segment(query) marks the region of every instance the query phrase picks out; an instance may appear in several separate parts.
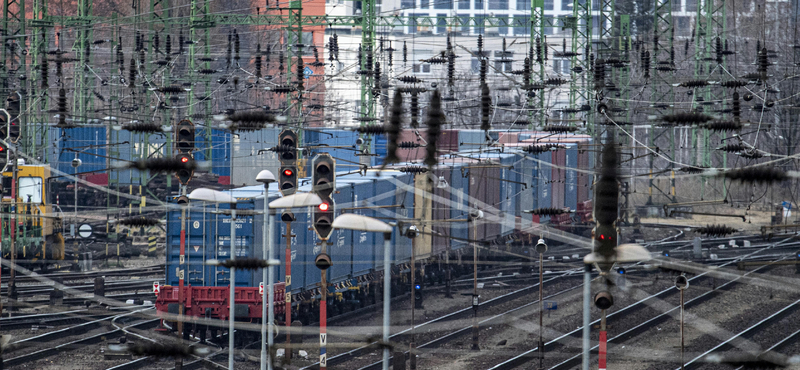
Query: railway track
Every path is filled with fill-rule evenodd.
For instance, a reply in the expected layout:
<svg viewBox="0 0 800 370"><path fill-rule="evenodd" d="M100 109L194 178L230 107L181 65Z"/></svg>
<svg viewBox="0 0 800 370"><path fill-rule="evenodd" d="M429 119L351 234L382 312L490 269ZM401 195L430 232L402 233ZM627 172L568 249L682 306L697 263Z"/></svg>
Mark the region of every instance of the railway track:
<svg viewBox="0 0 800 370"><path fill-rule="evenodd" d="M165 265L154 265L140 268L131 268L93 271L89 272L73 272L67 273L59 272L43 274L33 273L29 275L16 275L15 280L16 284L25 283L32 283L41 282L42 278L49 279L60 279L65 282L68 281L92 279L99 277L122 276L128 277L137 276L150 276L154 275L163 276L165 269ZM2 287L6 287L8 280L11 277L7 274L2 274L2 280L3 284Z"/></svg>
<svg viewBox="0 0 800 370"><path fill-rule="evenodd" d="M621 329L614 327L614 331L622 330L622 333L608 340L609 345L619 345L667 320L672 320L678 307L672 306L654 316L646 317L642 320L638 320L638 324L631 324L637 315L637 308L644 308L648 304L654 304L678 293L677 289L670 287L617 311L608 314L608 319L625 326ZM567 342L580 340L582 328L579 328L545 343L544 349L546 353L556 351L562 355L571 352L576 354L561 362L555 363L550 359L545 363L550 363L548 369L570 369L579 365L582 359L579 349L570 351ZM688 300L685 304L686 309L699 305L721 295L728 288L741 283L738 278L726 282L714 289L701 294ZM539 347L535 348L495 365L490 369L497 370L514 369L538 357ZM711 279L706 273L689 278L692 285L699 285L705 280ZM774 267L767 265L746 273L745 276L758 271L765 271ZM615 319L624 315L626 319L623 321ZM734 265L736 261L731 261L724 266ZM593 326L599 324L599 319L592 322ZM591 351L597 351L598 346L594 346ZM761 250L750 254L754 255L764 250Z"/></svg>
<svg viewBox="0 0 800 370"><path fill-rule="evenodd" d="M458 321L472 317L472 308L468 307L423 323L416 325L414 329L409 328L401 331L390 336L390 341L397 342L408 343L412 334L417 335L423 334L429 327L436 327L438 331L443 327L448 327L447 322L453 322L455 325L446 330L451 331L457 331L464 328ZM488 312L511 301L533 294L538 294L538 284L534 284L514 291L486 301L479 304L479 312ZM374 351L376 351L376 342L357 348L353 350L338 354L327 359L328 366L340 366L351 361ZM573 282L578 285L582 278L582 274L571 271L551 278L545 281L546 287L553 287L556 281L563 279L568 282ZM319 369L319 362L301 369ZM359 368L356 366L348 366L345 368Z"/></svg>
<svg viewBox="0 0 800 370"><path fill-rule="evenodd" d="M132 280L106 281L104 284L104 290L108 292L145 289L151 289L154 282L162 281L164 279L143 279L141 280ZM55 290L53 286L32 285L28 286L17 286L17 292L18 296L27 296L46 295ZM94 292L95 284L82 284L80 285L66 285L65 294L69 294L68 291L78 291L86 293ZM1 289L0 294L7 294L7 289Z"/></svg>
<svg viewBox="0 0 800 370"><path fill-rule="evenodd" d="M16 366L30 363L56 355L60 353L64 353L90 345L121 336L125 333L124 329L134 328L139 329L150 329L156 326L160 320L147 318L148 319L134 319L134 323L127 324L123 327L118 327L111 330L102 330L98 333L53 346L45 344L43 348L28 353L5 359L4 366ZM36 346L41 343L45 343L74 336L82 336L91 331L102 329L108 321L121 319L144 310L140 310L132 312L112 315L107 317L48 333L11 343L10 347L6 355L13 355L14 351L28 347Z"/></svg>

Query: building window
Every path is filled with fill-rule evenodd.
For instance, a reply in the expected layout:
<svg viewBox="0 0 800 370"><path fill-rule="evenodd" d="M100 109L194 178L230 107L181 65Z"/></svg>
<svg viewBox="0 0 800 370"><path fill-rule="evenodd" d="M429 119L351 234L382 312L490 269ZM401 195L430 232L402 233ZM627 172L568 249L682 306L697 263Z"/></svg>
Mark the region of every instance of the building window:
<svg viewBox="0 0 800 370"><path fill-rule="evenodd" d="M510 73L513 68L513 51L509 51L503 52L502 49L494 52L495 59L494 64L495 69L495 73L503 72L506 73Z"/></svg>
<svg viewBox="0 0 800 370"><path fill-rule="evenodd" d="M474 9L478 10L482 10L484 9L483 0L475 0L474 3Z"/></svg>
<svg viewBox="0 0 800 370"><path fill-rule="evenodd" d="M570 74L571 64L571 60L567 59L563 59L557 58L553 60L553 72L561 74L568 75Z"/></svg>
<svg viewBox="0 0 800 370"><path fill-rule="evenodd" d="M492 10L508 10L509 7L508 0L489 0L489 9Z"/></svg>
<svg viewBox="0 0 800 370"><path fill-rule="evenodd" d="M672 11L675 12L681 12L681 1L679 0L673 0L672 3Z"/></svg>
<svg viewBox="0 0 800 370"><path fill-rule="evenodd" d="M420 9L429 9L430 7L430 0L420 0Z"/></svg>
<svg viewBox="0 0 800 370"><path fill-rule="evenodd" d="M547 35L553 35L555 30L553 27L549 27L549 25L552 21L553 17L552 15L545 15L543 20L544 24L544 34Z"/></svg>
<svg viewBox="0 0 800 370"><path fill-rule="evenodd" d="M411 9L415 8L415 0L401 0L401 7L404 9Z"/></svg>
<svg viewBox="0 0 800 370"><path fill-rule="evenodd" d="M445 34L447 31L447 22L446 20L447 14L437 14L437 33L440 34Z"/></svg>
<svg viewBox="0 0 800 370"><path fill-rule="evenodd" d="M418 29L417 24L416 17L422 15L414 14L413 13L408 15L409 16L408 27L408 32L409 34L413 34L417 33Z"/></svg>
<svg viewBox="0 0 800 370"><path fill-rule="evenodd" d="M461 28L461 32L465 34L469 34L470 28L471 28L469 23L470 21L470 17L469 15L459 14L458 16L460 20L462 25ZM469 5L469 0L466 0L467 4L467 8ZM460 5L464 3L460 1Z"/></svg>
<svg viewBox="0 0 800 370"><path fill-rule="evenodd" d="M530 19L531 19L529 15L515 15L514 18L515 25L514 30L514 35L530 35L530 26L531 28Z"/></svg>
<svg viewBox="0 0 800 370"><path fill-rule="evenodd" d="M477 26L474 30L476 34L480 34L484 36L486 28L484 25L486 16L482 15L477 15L473 18L475 18L475 22Z"/></svg>
<svg viewBox="0 0 800 370"><path fill-rule="evenodd" d="M453 0L435 0L434 3L434 9L452 9L453 5Z"/></svg>
<svg viewBox="0 0 800 370"><path fill-rule="evenodd" d="M517 0L516 3L516 8L517 10L530 11L531 9L531 1L529 0Z"/></svg>
<svg viewBox="0 0 800 370"><path fill-rule="evenodd" d="M461 9L470 9L470 0L458 0L458 8Z"/></svg>
<svg viewBox="0 0 800 370"><path fill-rule="evenodd" d="M426 74L431 73L431 65L428 63L421 62L421 60L426 60L432 57L432 50L414 50L413 55L413 72Z"/></svg>
<svg viewBox="0 0 800 370"><path fill-rule="evenodd" d="M554 10L554 0L545 0L544 3L544 10ZM569 1L567 0L561 0L564 1Z"/></svg>

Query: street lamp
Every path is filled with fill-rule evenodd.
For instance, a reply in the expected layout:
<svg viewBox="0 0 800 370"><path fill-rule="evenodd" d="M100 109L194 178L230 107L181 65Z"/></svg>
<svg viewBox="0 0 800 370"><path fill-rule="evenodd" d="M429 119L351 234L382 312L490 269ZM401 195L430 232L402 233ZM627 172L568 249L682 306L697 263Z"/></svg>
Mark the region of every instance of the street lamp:
<svg viewBox="0 0 800 370"><path fill-rule="evenodd" d="M540 306L539 321L539 342L538 346L539 350L539 369L542 370L544 369L543 363L544 357L543 324L543 312L544 308L543 295L543 254L546 253L548 248L544 239L539 239L535 247L536 252L539 253L539 302Z"/></svg>
<svg viewBox="0 0 800 370"><path fill-rule="evenodd" d="M235 261L236 237L236 223L235 225L236 216L235 209L236 199L229 194L214 190L205 188L199 188L191 192L188 196L189 199L215 203L227 203L231 205L230 259ZM229 299L229 352L228 365L229 369L234 369L234 326L235 312L234 308L235 294L235 268L231 266L229 282L230 286Z"/></svg>
<svg viewBox="0 0 800 370"><path fill-rule="evenodd" d="M390 267L390 244L392 227L388 224L373 218L365 216L353 214L343 214L335 218L331 226L334 229L346 229L359 231L383 233L384 237L384 271L383 326L383 370L389 370L389 352L388 343L389 339L390 311L391 274ZM327 287L322 288L327 290Z"/></svg>
<svg viewBox="0 0 800 370"><path fill-rule="evenodd" d="M267 348L271 351L273 343L273 331L272 324L274 321L274 291L273 282L274 278L272 264L266 269L264 269L262 279L267 285L267 293L262 298L262 323L261 332L262 336L261 351L261 370L267 369L272 370L272 364L271 357L268 353ZM274 174L268 170L261 170L255 180L264 184L264 209L262 235L263 233L262 246L263 250L262 254L265 259L269 260L273 260L273 254L271 242L271 237L273 233L273 224L268 220L270 215L269 212L268 194L269 184L276 181Z"/></svg>

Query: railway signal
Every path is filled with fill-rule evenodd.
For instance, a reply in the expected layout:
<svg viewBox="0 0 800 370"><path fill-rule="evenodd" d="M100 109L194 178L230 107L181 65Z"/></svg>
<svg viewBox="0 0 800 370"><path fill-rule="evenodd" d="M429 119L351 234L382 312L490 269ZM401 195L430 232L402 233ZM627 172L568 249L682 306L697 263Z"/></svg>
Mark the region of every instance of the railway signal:
<svg viewBox="0 0 800 370"><path fill-rule="evenodd" d="M176 175L182 185L186 186L193 176L194 168L193 164L194 164L193 152L195 148L195 128L193 123L188 120L183 120L178 123L178 127L175 134L175 147L177 152L176 157L185 167L177 170Z"/></svg>
<svg viewBox="0 0 800 370"><path fill-rule="evenodd" d="M279 189L282 195L290 195L295 193L297 188L297 158L298 136L296 132L292 130L286 129L279 134L279 144L275 149L278 154L281 164L279 176Z"/></svg>
<svg viewBox="0 0 800 370"><path fill-rule="evenodd" d="M313 163L312 182L312 191L318 195L323 201L314 212L313 228L321 240L327 240L332 230L332 226L335 204L331 195L335 187L335 162L329 154L323 153L317 155L314 159Z"/></svg>
<svg viewBox="0 0 800 370"><path fill-rule="evenodd" d="M8 114L8 139L16 143L20 135L20 122L19 117L21 112L20 103L20 95L16 92L12 92L8 97L6 101L6 110Z"/></svg>
<svg viewBox="0 0 800 370"><path fill-rule="evenodd" d="M421 284L415 284L414 288L415 290L414 296L415 308L423 309L423 295L422 288Z"/></svg>

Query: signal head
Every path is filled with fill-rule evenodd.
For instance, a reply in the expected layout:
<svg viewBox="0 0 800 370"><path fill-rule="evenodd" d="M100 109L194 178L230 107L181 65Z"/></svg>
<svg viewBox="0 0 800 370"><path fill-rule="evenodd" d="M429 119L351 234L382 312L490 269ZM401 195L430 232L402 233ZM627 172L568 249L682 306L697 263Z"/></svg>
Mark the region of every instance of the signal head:
<svg viewBox="0 0 800 370"><path fill-rule="evenodd" d="M323 212L327 212L329 210L330 206L328 203L323 202L318 206L319 210Z"/></svg>
<svg viewBox="0 0 800 370"><path fill-rule="evenodd" d="M296 153L293 149L296 149L298 146L298 138L297 133L292 130L286 129L281 131L279 135L279 146L287 149L291 149L293 150L282 150L279 154L279 158L282 165L295 165L297 157L296 158Z"/></svg>
<svg viewBox="0 0 800 370"><path fill-rule="evenodd" d="M294 173L292 169L284 169L283 171L283 175L286 176L292 176Z"/></svg>
<svg viewBox="0 0 800 370"><path fill-rule="evenodd" d="M297 186L297 174L294 167L281 167L279 174L279 190L284 196L294 194L296 190Z"/></svg>

